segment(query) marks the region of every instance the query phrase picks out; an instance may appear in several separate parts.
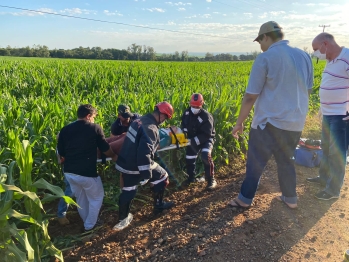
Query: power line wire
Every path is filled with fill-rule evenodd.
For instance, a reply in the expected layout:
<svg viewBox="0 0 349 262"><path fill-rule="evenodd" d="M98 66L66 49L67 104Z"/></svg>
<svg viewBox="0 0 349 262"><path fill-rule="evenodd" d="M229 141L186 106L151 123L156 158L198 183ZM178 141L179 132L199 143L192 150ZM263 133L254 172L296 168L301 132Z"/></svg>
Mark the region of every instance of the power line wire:
<svg viewBox="0 0 349 262"><path fill-rule="evenodd" d="M205 36L218 38L233 39L229 37L228 37L213 35L197 33L187 32L176 30L165 29L146 26L136 25L119 22L110 21L102 20L98 19L88 18L77 16L67 15L49 12L29 9L10 6L0 5L0 7L8 8L13 9L32 12L52 15L71 18L96 22L106 23L115 24L126 26L148 29L168 32L185 34L190 35Z"/></svg>

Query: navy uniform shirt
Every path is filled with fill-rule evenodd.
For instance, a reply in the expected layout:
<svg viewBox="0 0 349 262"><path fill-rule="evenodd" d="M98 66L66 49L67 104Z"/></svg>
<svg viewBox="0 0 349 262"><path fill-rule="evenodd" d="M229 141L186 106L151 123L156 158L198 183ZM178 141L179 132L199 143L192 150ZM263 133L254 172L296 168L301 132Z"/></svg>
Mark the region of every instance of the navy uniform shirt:
<svg viewBox="0 0 349 262"><path fill-rule="evenodd" d="M112 124L111 129L111 134L115 136L120 135L123 133L127 132L129 127L133 121L141 117L142 116L138 114L134 114L134 116L130 118L130 121L129 126L123 126L119 118Z"/></svg>

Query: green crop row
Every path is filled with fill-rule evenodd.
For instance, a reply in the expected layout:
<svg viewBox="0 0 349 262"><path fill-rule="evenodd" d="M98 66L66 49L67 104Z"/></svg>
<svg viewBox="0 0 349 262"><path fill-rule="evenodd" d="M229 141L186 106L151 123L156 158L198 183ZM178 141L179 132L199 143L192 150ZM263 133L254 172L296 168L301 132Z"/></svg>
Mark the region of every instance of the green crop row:
<svg viewBox="0 0 349 262"><path fill-rule="evenodd" d="M213 154L216 164L228 164L231 158L247 150L247 137L251 116L246 122L246 129L241 139L235 140L231 135L231 130L237 118L245 89L247 85L252 62L217 62L199 63L106 61L2 58L0 64L0 164L11 168L11 185L23 188L20 190L36 193L37 189L32 187L32 181L43 179L55 185L61 185L63 177L56 159L56 135L63 126L75 120L77 107L83 103L92 103L98 110L98 116L95 121L102 126L107 137L109 136L111 123L117 118L117 108L120 103L130 104L132 111L142 114L152 111L155 104L164 100L168 101L174 106L175 112L174 118L168 124L179 125L182 112L189 106L188 102L192 93L199 92L203 94L207 110L214 115L217 136ZM18 153L20 146L19 141L25 141L31 147L32 162L29 175L22 176L23 159ZM315 112L319 107L318 90L324 63L315 64L315 78L314 93L311 97L310 110ZM117 198L113 190L118 186L105 183L106 191L106 203L117 203ZM165 164L173 165L174 159L179 162L184 162L183 155L164 155ZM1 199L6 190L12 186L3 186L0 195ZM24 211L32 204L30 199L26 199ZM41 220L40 208L35 210L35 215ZM33 250L37 255L46 247L41 245L41 249ZM29 177L31 181L21 181ZM36 227L34 231L39 235ZM29 188L22 187L27 184ZM4 177L1 183L5 183Z"/></svg>

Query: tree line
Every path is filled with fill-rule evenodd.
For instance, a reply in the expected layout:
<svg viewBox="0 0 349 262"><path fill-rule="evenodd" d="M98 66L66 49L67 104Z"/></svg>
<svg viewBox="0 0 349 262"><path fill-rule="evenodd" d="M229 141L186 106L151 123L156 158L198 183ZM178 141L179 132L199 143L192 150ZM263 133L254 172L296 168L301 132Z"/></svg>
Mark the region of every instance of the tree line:
<svg viewBox="0 0 349 262"><path fill-rule="evenodd" d="M27 46L25 47L14 47L8 46L5 48L0 48L0 56L32 57L63 58L88 59L113 60L125 60L148 61L243 61L254 60L260 52L255 51L247 54L242 54L238 56L227 53L223 53L215 55L209 52L203 57L193 56L189 56L188 51L182 51L180 52L176 51L172 54L157 54L153 47L133 43L126 49L118 49L110 48L104 49L100 47L80 47L72 49L54 49L50 50L46 45L35 45L32 47Z"/></svg>

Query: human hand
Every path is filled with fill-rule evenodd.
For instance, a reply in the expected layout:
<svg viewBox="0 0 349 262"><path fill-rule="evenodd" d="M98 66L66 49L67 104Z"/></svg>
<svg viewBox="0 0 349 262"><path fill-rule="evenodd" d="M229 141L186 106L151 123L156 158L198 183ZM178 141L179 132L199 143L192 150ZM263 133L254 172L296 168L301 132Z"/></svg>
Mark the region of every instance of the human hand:
<svg viewBox="0 0 349 262"><path fill-rule="evenodd" d="M241 133L242 135L243 129L244 127L242 123L241 124L237 124L233 127L232 132L233 137L236 139L238 139L239 135L238 137L238 133Z"/></svg>
<svg viewBox="0 0 349 262"><path fill-rule="evenodd" d="M112 157L112 161L116 162L118 158L118 155L116 154Z"/></svg>

